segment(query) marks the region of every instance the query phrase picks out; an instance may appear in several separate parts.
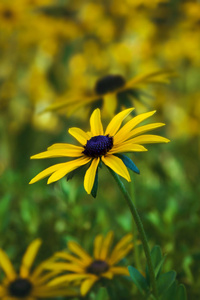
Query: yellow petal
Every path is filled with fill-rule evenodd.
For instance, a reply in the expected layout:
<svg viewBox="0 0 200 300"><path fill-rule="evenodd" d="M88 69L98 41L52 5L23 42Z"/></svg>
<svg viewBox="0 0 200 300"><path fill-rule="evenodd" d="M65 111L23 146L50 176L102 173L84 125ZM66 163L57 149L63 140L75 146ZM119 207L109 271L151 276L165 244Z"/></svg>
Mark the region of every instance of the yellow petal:
<svg viewBox="0 0 200 300"><path fill-rule="evenodd" d="M110 117L114 117L113 116L115 113L117 106L117 98L116 93L108 93L103 96L103 106L102 111L103 109L103 114L104 114Z"/></svg>
<svg viewBox="0 0 200 300"><path fill-rule="evenodd" d="M62 178L70 172L83 165L87 164L91 159L91 158L86 157L83 157L76 159L72 161L66 163L60 168L53 173L49 178L47 183L49 184L56 181L60 180Z"/></svg>
<svg viewBox="0 0 200 300"><path fill-rule="evenodd" d="M93 187L96 174L98 165L100 160L99 156L98 158L94 158L91 163L90 167L87 169L84 179L84 187L87 193L90 194Z"/></svg>
<svg viewBox="0 0 200 300"><path fill-rule="evenodd" d="M94 242L94 258L98 260L100 259L100 253L102 245L103 240L103 236L100 234L96 236Z"/></svg>
<svg viewBox="0 0 200 300"><path fill-rule="evenodd" d="M101 276L108 279L112 279L113 278L113 274L114 273L110 272L110 268L109 267L109 271L106 272L101 274Z"/></svg>
<svg viewBox="0 0 200 300"><path fill-rule="evenodd" d="M69 241L71 242L68 242L68 247L70 251L74 253L78 256L84 260L85 260L87 265L91 263L92 261L92 259L80 245L73 241Z"/></svg>
<svg viewBox="0 0 200 300"><path fill-rule="evenodd" d="M74 150L66 149L56 149L50 150L43 152L40 153L30 157L32 158L30 159L41 159L46 158L63 157L79 157L83 155L82 153L84 149L83 147L79 147L79 149L72 149Z"/></svg>
<svg viewBox="0 0 200 300"><path fill-rule="evenodd" d="M129 245L122 249L115 251L114 250L108 260L108 262L111 266L112 265L116 264L129 253L132 248L133 250L133 244L129 244Z"/></svg>
<svg viewBox="0 0 200 300"><path fill-rule="evenodd" d="M1 248L0 250L0 267L2 268L6 275L9 280L11 280L15 279L17 275L14 269L12 264L7 255Z"/></svg>
<svg viewBox="0 0 200 300"><path fill-rule="evenodd" d="M105 132L105 135L114 136L116 132L117 132L121 125L123 120L134 110L134 108L130 108L130 109L123 110L123 111L119 113L114 117L113 118L108 125Z"/></svg>
<svg viewBox="0 0 200 300"><path fill-rule="evenodd" d="M79 150L83 149L82 147L70 144L64 143L56 143L47 148L49 150L61 149L74 150Z"/></svg>
<svg viewBox="0 0 200 300"><path fill-rule="evenodd" d="M166 138L160 136L154 135L142 135L140 136L139 136L129 140L129 142L139 144L143 144L160 143L166 143L170 142L170 140Z"/></svg>
<svg viewBox="0 0 200 300"><path fill-rule="evenodd" d="M103 241L100 255L100 259L102 260L106 260L109 253L110 247L113 240L113 233L111 230L107 235Z"/></svg>
<svg viewBox="0 0 200 300"><path fill-rule="evenodd" d="M44 170L34 177L29 183L30 184L32 184L48 176L54 172L60 169L66 165L68 163L61 163L54 165Z"/></svg>
<svg viewBox="0 0 200 300"><path fill-rule="evenodd" d="M118 242L113 250L113 252L120 249L125 247L133 241L133 236L132 234L128 234L126 235Z"/></svg>
<svg viewBox="0 0 200 300"><path fill-rule="evenodd" d="M128 122L119 130L115 136L115 145L124 141L127 140L127 135L133 128L146 119L153 115L156 111L152 111L150 112L144 113L137 116L133 118Z"/></svg>
<svg viewBox="0 0 200 300"><path fill-rule="evenodd" d="M99 109L95 109L92 114L90 118L90 122L91 132L93 136L103 135L103 128L101 120L101 114Z"/></svg>
<svg viewBox="0 0 200 300"><path fill-rule="evenodd" d="M126 267L122 267L116 266L118 267L110 267L110 271L115 275L127 275L128 277L129 273L129 272L127 268Z"/></svg>
<svg viewBox="0 0 200 300"><path fill-rule="evenodd" d="M83 145L86 145L87 141L88 139L89 141L90 137L86 132L85 133L82 129L74 127L72 129L71 127L68 131L71 135Z"/></svg>
<svg viewBox="0 0 200 300"><path fill-rule="evenodd" d="M119 175L126 179L129 183L131 181L129 173L126 167L120 158L117 157L113 155L109 155L105 156L102 156L102 160L104 163L106 165L112 169L115 172Z"/></svg>
<svg viewBox="0 0 200 300"><path fill-rule="evenodd" d="M94 284L98 279L96 276L93 276L83 281L83 283L81 285L81 295L84 296L85 296Z"/></svg>
<svg viewBox="0 0 200 300"><path fill-rule="evenodd" d="M164 123L153 123L146 125L136 128L129 132L129 134L127 134L127 140L132 137L137 135L142 134L148 131L161 127L165 125Z"/></svg>
<svg viewBox="0 0 200 300"><path fill-rule="evenodd" d="M65 282L67 283L75 280L81 280L85 278L88 278L89 275L85 273L86 274L70 274L58 276L58 277L52 280L48 283L48 286L53 286L61 284Z"/></svg>
<svg viewBox="0 0 200 300"><path fill-rule="evenodd" d="M20 276L23 277L28 277L30 269L36 256L39 249L41 245L42 241L40 239L36 239L29 245L23 257L22 262L20 269Z"/></svg>
<svg viewBox="0 0 200 300"><path fill-rule="evenodd" d="M64 252L57 252L53 255L56 257L64 259L71 262L76 263L76 264L81 266L85 266L86 264L82 259L78 259L78 258L68 253Z"/></svg>
<svg viewBox="0 0 200 300"><path fill-rule="evenodd" d="M122 145L116 146L113 147L109 152L109 154L119 153L130 152L140 152L147 151L147 149L143 146L132 143L129 143L129 141L125 143L122 143Z"/></svg>
<svg viewBox="0 0 200 300"><path fill-rule="evenodd" d="M49 270L64 271L71 271L77 273L84 273L84 268L81 267L77 265L72 263L60 262L52 262L54 263L50 263L45 267Z"/></svg>

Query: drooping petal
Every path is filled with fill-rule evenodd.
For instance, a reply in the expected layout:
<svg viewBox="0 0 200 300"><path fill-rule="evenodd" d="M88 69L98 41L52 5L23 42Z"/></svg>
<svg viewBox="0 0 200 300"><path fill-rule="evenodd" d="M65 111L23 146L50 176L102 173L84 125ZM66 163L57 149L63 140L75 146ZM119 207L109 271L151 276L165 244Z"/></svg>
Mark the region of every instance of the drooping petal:
<svg viewBox="0 0 200 300"><path fill-rule="evenodd" d="M144 113L137 116L132 119L128 122L119 130L115 136L115 145L124 141L127 140L127 135L133 128L146 119L153 115L156 111L152 111L150 112Z"/></svg>
<svg viewBox="0 0 200 300"><path fill-rule="evenodd" d="M87 164L91 159L92 158L86 157L83 157L76 159L72 161L65 163L64 166L55 171L49 178L47 183L49 184L53 182L57 181L62 178L70 172L83 165Z"/></svg>
<svg viewBox="0 0 200 300"><path fill-rule="evenodd" d="M110 270L114 275L127 275L128 277L129 273L128 268L119 266L114 266L116 267L111 267Z"/></svg>
<svg viewBox="0 0 200 300"><path fill-rule="evenodd" d="M113 233L111 230L107 235L103 241L101 249L100 258L102 260L106 260L109 253L110 247L113 240Z"/></svg>
<svg viewBox="0 0 200 300"><path fill-rule="evenodd" d="M91 132L93 136L103 135L103 128L101 120L101 116L100 109L95 109L92 114L90 118L90 122Z"/></svg>
<svg viewBox="0 0 200 300"><path fill-rule="evenodd" d="M108 93L103 96L103 106L102 110L104 114L108 115L109 117L113 117L113 116L115 113L115 111L117 107L117 97L115 93Z"/></svg>
<svg viewBox="0 0 200 300"><path fill-rule="evenodd" d="M103 236L100 234L98 235L97 235L94 241L94 258L98 260L100 259L100 254L103 240Z"/></svg>
<svg viewBox="0 0 200 300"><path fill-rule="evenodd" d="M92 261L92 259L87 253L80 245L73 241L69 241L71 242L68 242L68 247L70 251L74 253L82 259L86 261L85 262L88 266Z"/></svg>
<svg viewBox="0 0 200 300"><path fill-rule="evenodd" d="M104 163L106 165L112 169L115 172L119 175L126 179L129 183L131 181L129 173L126 167L120 158L117 157L113 155L109 155L105 156L102 156L102 160Z"/></svg>
<svg viewBox="0 0 200 300"><path fill-rule="evenodd" d="M28 277L30 269L33 263L38 251L40 247L42 242L41 239L36 239L29 245L23 257L20 269L20 276L24 278L27 277Z"/></svg>
<svg viewBox="0 0 200 300"><path fill-rule="evenodd" d="M35 176L29 183L30 184L32 184L48 176L54 172L66 166L66 164L69 164L67 163L60 163L55 165L54 165L44 170Z"/></svg>
<svg viewBox="0 0 200 300"><path fill-rule="evenodd" d="M40 153L30 157L32 158L30 159L41 159L46 158L63 157L79 157L83 155L82 153L84 149L83 147L79 147L79 149L54 149L43 152Z"/></svg>
<svg viewBox="0 0 200 300"><path fill-rule="evenodd" d="M147 150L144 146L132 143L131 144L128 140L126 143L122 143L122 145L116 146L113 147L109 152L109 154L119 153L130 152L140 152L147 151Z"/></svg>
<svg viewBox="0 0 200 300"><path fill-rule="evenodd" d="M3 268L3 272L4 271L6 275L9 280L13 280L15 279L17 275L10 260L5 252L1 249L0 250L0 266L2 270Z"/></svg>
<svg viewBox="0 0 200 300"><path fill-rule="evenodd" d="M139 144L160 143L166 143L170 142L170 140L166 138L160 136L154 135L143 135L139 136L129 140L129 142Z"/></svg>
<svg viewBox="0 0 200 300"><path fill-rule="evenodd" d="M94 284L98 279L98 277L94 276L89 276L91 277L87 279L82 282L81 287L81 295L84 296L85 296Z"/></svg>
<svg viewBox="0 0 200 300"><path fill-rule="evenodd" d="M84 187L87 193L90 194L93 187L96 173L97 169L100 159L99 156L98 158L94 158L91 163L90 167L87 169L84 179Z"/></svg>
<svg viewBox="0 0 200 300"><path fill-rule="evenodd" d="M105 135L114 136L116 132L117 132L121 125L123 120L134 110L134 108L130 108L130 109L123 110L123 111L119 113L115 116L113 118L108 125L105 132Z"/></svg>
<svg viewBox="0 0 200 300"><path fill-rule="evenodd" d="M88 139L89 141L90 137L86 132L85 132L81 129L79 128L73 127L69 129L68 132L77 140L83 145L86 145Z"/></svg>

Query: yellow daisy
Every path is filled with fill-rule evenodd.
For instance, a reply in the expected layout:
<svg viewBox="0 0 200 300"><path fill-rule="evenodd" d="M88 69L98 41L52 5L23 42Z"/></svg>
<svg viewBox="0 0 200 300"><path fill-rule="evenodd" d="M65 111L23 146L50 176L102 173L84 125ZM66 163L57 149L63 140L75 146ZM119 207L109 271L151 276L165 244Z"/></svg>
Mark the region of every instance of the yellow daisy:
<svg viewBox="0 0 200 300"><path fill-rule="evenodd" d="M96 282L102 278L112 279L114 275L129 275L128 269L126 267L117 265L121 259L125 257L133 247L132 239L132 235L128 234L121 239L111 251L111 247L113 238L113 232L109 232L105 238L101 234L96 236L94 243L93 258L77 243L72 241L68 242L68 249L71 251L65 252L59 252L55 254L55 261L48 265L48 268L62 272L62 275L58 275L56 279L52 280L50 284L52 287L58 284L68 283L73 282L80 284L81 295L86 295L91 288Z"/></svg>
<svg viewBox="0 0 200 300"><path fill-rule="evenodd" d="M149 72L145 74L139 75L133 78L128 81L126 81L124 77L120 75L112 74L103 77L98 80L95 85L94 90L88 95L84 95L57 102L52 104L45 109L45 111L50 111L57 110L63 108L67 108L67 114L69 115L75 112L79 108L84 106L93 104L95 108L98 107L102 107L103 110L107 115L112 116L116 113L120 111L122 107L128 107L133 106L132 98L136 99L141 101L140 95L141 91L141 87L148 84L157 83L169 83L169 78L176 76L175 72L168 70L158 70L160 71Z"/></svg>
<svg viewBox="0 0 200 300"><path fill-rule="evenodd" d="M147 149L141 144L169 142L169 140L163 137L155 135L141 135L141 133L163 126L163 123L154 123L135 128L139 124L144 120L153 115L155 111L141 114L131 119L120 129L123 119L129 115L134 110L131 108L118 113L109 123L105 131L103 129L100 112L99 109L94 110L90 118L90 132L84 132L82 129L73 127L69 129L69 133L75 138L77 139L81 146L77 146L65 143L59 143L51 146L44 152L32 156L31 159L39 159L53 157L72 157L77 159L67 162L54 165L41 172L30 181L30 184L34 183L50 175L47 184L57 181L76 169L89 163L89 166L85 174L84 181L84 187L88 194L90 194L94 186L97 187L98 167L101 162L128 181L131 181L127 167L136 172L139 173L139 171L133 162L126 156L121 154L125 152L136 152L147 151ZM92 195L96 194L95 191Z"/></svg>
<svg viewBox="0 0 200 300"><path fill-rule="evenodd" d="M39 298L44 298L51 297L60 296L64 295L69 296L75 295L75 292L71 290L67 287L61 287L57 285L49 286L50 279L54 278L55 270L48 272L45 269L45 265L48 264L46 260L40 264L31 272L31 268L33 264L36 255L38 251L41 244L41 239L36 239L29 245L23 257L19 273L18 275L15 270L6 253L0 248L0 267L4 272L6 276L0 284L0 299L3 300L35 300Z"/></svg>

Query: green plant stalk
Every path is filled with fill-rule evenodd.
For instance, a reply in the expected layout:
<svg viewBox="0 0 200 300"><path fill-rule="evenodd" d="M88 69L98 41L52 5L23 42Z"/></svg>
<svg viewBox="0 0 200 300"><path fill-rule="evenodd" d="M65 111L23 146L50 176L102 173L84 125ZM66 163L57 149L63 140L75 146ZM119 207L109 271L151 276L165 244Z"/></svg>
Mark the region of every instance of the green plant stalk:
<svg viewBox="0 0 200 300"><path fill-rule="evenodd" d="M124 196L131 212L138 230L140 235L140 238L142 242L147 262L147 264L149 269L150 281L152 289L152 291L155 297L157 297L157 291L156 280L153 265L151 257L150 250L148 244L146 235L144 229L143 224L135 206L132 201L124 185L121 181L118 175L112 169L108 168L115 180L120 189Z"/></svg>

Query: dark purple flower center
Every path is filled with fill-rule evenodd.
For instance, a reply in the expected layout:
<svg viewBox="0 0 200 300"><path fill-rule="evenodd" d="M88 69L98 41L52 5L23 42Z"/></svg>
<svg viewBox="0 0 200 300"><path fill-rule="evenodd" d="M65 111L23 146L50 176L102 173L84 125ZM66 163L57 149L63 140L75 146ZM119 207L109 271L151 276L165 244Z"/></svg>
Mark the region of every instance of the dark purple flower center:
<svg viewBox="0 0 200 300"><path fill-rule="evenodd" d="M113 138L108 135L104 136L105 135L98 135L100 136L95 136L88 140L87 143L84 147L85 150L83 152L86 156L96 158L106 154L113 146Z"/></svg>
<svg viewBox="0 0 200 300"><path fill-rule="evenodd" d="M108 75L102 78L97 81L95 87L95 91L98 95L102 95L108 93L108 92L112 92L119 88L120 88L126 84L125 79L120 75Z"/></svg>
<svg viewBox="0 0 200 300"><path fill-rule="evenodd" d="M11 296L16 297L23 298L29 296L33 286L32 285L32 284L28 279L18 278L16 279L10 283L9 288L8 287Z"/></svg>
<svg viewBox="0 0 200 300"><path fill-rule="evenodd" d="M95 274L96 275L100 275L100 274L105 272L108 271L109 267L109 266L106 261L100 260L96 260L94 261L88 266L86 271L89 273Z"/></svg>

